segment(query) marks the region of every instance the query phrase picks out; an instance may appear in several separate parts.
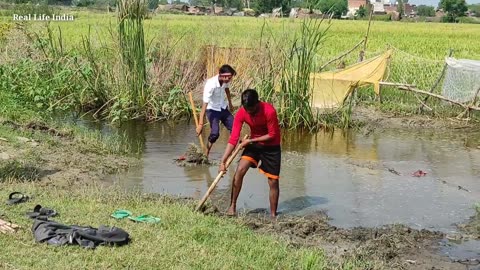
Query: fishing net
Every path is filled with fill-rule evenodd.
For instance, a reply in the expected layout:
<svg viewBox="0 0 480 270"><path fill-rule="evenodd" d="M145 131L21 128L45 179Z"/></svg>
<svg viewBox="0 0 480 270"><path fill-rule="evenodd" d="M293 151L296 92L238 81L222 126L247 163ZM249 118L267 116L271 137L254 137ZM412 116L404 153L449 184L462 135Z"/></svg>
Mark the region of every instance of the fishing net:
<svg viewBox="0 0 480 270"><path fill-rule="evenodd" d="M470 60L464 59L446 58L447 69L446 72L442 91L442 95L452 100L464 103L471 102L475 97L480 86L480 61Z"/></svg>

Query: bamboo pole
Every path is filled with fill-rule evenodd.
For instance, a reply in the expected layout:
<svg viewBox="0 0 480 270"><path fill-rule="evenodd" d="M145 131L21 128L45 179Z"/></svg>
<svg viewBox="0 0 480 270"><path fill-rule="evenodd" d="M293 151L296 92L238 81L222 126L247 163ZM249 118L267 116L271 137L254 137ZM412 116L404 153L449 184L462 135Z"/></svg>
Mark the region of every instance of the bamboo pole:
<svg viewBox="0 0 480 270"><path fill-rule="evenodd" d="M433 93L434 89L437 87L441 80L444 76L446 71L447 65L447 63L445 63L443 67L440 75L437 79L433 86L431 87L430 92L431 93ZM426 106L426 103L429 97L428 94L424 99L419 108L420 112L424 111L423 110L423 107ZM453 49L450 49L449 52L448 57L451 57L453 54Z"/></svg>
<svg viewBox="0 0 480 270"><path fill-rule="evenodd" d="M322 70L327 66L332 63L340 59L349 54L357 48L364 43L364 40L362 40L358 43L352 48L348 51L333 59L329 61L320 67L320 70Z"/></svg>
<svg viewBox="0 0 480 270"><path fill-rule="evenodd" d="M363 61L363 57L365 56L365 52L367 47L367 43L370 30L371 24L372 19L373 15L374 8L372 4L370 4L370 10L368 26L366 34L364 40L364 44L362 52L360 56L360 62Z"/></svg>
<svg viewBox="0 0 480 270"><path fill-rule="evenodd" d="M217 176L214 181L210 186L208 190L201 200L200 201L195 210L198 211L201 209L205 202L213 191L218 183L221 179L225 173L225 171L221 171ZM227 169L237 155L241 149L241 145L239 143L236 148L235 150L230 156L227 161L225 165L225 169ZM244 140L248 139L248 135L244 136Z"/></svg>
<svg viewBox="0 0 480 270"><path fill-rule="evenodd" d="M476 106L475 107L473 103L470 105L466 105L460 102L452 100L443 96L425 91L416 88L410 85L406 84L394 83L384 82L380 82L381 85L385 85L394 86L401 90L413 92L423 94L443 100L462 107L468 110L473 110L480 111L480 107Z"/></svg>
<svg viewBox="0 0 480 270"><path fill-rule="evenodd" d="M367 43L370 30L373 13L374 8L372 4L370 4L370 9L369 20L367 30L363 42L363 49L360 51L359 56L359 62L361 62L364 60L366 52L367 47ZM353 104L356 105L356 102L358 94L358 90L357 86L354 90L353 95Z"/></svg>
<svg viewBox="0 0 480 270"><path fill-rule="evenodd" d="M197 117L195 105L193 99L192 93L190 90L189 95L189 97L193 114L196 126L197 128L199 124L199 121ZM203 140L202 134L199 134L198 136L200 143L201 146L206 156L207 151L205 146Z"/></svg>
<svg viewBox="0 0 480 270"><path fill-rule="evenodd" d="M476 92L474 98L473 98L471 103L470 103L469 107L474 106L477 99L477 97L480 91L480 87L479 87ZM457 116L457 118L463 118L465 114L467 114L470 110L470 108L466 108L462 113Z"/></svg>

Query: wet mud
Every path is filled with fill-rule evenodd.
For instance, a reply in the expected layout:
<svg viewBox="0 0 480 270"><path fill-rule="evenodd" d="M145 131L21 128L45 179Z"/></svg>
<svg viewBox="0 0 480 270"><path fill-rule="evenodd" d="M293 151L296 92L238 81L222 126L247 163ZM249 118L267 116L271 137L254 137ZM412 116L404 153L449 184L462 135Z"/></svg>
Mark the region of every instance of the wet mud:
<svg viewBox="0 0 480 270"><path fill-rule="evenodd" d="M303 216L280 215L276 220L272 220L268 215L260 213L248 213L238 217L238 222L259 233L266 234L272 234L286 241L293 247L318 247L324 250L326 254L332 261L331 268L340 268L342 263L350 261L363 261L369 266L360 269L475 269L475 260L453 260L438 254L440 247L440 241L446 237L445 233L427 230L416 230L403 225L390 225L374 228L359 227L348 229L339 228L329 224L329 219L326 213L318 212ZM216 215L223 215L217 212Z"/></svg>

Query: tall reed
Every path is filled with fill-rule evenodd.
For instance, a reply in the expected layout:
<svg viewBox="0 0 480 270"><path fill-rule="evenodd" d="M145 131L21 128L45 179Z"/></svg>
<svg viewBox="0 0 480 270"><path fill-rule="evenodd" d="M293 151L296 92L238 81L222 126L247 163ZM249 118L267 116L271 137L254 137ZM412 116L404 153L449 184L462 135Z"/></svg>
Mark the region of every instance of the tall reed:
<svg viewBox="0 0 480 270"><path fill-rule="evenodd" d="M312 89L310 81L311 72L315 70L317 53L322 43L325 39L329 26L323 28L324 19L305 19L302 23L300 31L300 36L296 35L290 48L283 54L284 60L282 74L280 79L279 106L279 116L282 126L293 129L301 127L311 129L316 129L319 124L319 119L318 114L312 105Z"/></svg>
<svg viewBox="0 0 480 270"><path fill-rule="evenodd" d="M123 73L125 77L127 89L126 89L131 102L133 102L132 106L138 110L142 110L146 104L148 95L147 78L146 55L145 41L143 25L143 21L147 14L147 4L145 0L119 0L117 5L118 11L119 30L118 34L122 60L124 65L123 69Z"/></svg>

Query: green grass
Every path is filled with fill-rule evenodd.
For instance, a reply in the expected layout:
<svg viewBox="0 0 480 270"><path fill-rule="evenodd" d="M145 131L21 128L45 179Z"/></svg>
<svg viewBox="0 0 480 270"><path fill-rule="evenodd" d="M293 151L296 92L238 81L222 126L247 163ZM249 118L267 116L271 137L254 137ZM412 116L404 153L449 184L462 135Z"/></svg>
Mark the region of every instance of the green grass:
<svg viewBox="0 0 480 270"><path fill-rule="evenodd" d="M312 269L325 269L327 262L321 250L314 248L291 248L284 242L269 236L259 235L231 220L204 215L193 211L193 205L179 203L166 199L144 196L140 194L127 194L113 188L101 188L94 185L77 187L67 190L41 187L33 183L4 184L0 192L0 198L6 198L10 192L21 191L35 198L30 201L16 206L2 207L6 217L23 227L16 235L0 235L0 245L2 249L0 256L0 267L11 269L107 269L133 268L138 269ZM55 220L68 225L72 224L97 227L101 225L116 226L125 230L131 235L132 241L129 245L121 247L100 247L93 251L83 249L77 246L63 247L54 247L34 242L31 230L32 221L25 216L25 212L32 210L35 204L53 208L61 214ZM136 215L151 214L161 219L161 224L140 224L127 220L115 220L109 216L117 209L128 209ZM26 254L36 254L31 257Z"/></svg>
<svg viewBox="0 0 480 270"><path fill-rule="evenodd" d="M373 21L368 42L368 51L385 50L387 43L410 53L430 59L442 60L450 48L455 49L455 57L462 58L480 59L480 25L465 24L387 22ZM260 18L240 17L223 17L172 15L163 15L155 15L144 23L146 40L159 39L166 36L177 38L183 37L183 41L179 43L184 46L191 46L190 40L195 39L194 47L207 43L213 43L222 46L240 46L257 45L261 35L261 30L264 20ZM74 22L50 22L54 28L60 26L68 46L74 46L80 44L82 35L88 35L89 25L97 38L106 38L109 34L108 29L110 25L115 25L117 21L115 13L103 14L84 12L72 12L76 18ZM327 56L334 56L349 49L364 37L369 21L355 21L333 20L325 46L320 53ZM302 20L280 19L266 19L274 35L278 35L284 31L292 33L293 31L300 30ZM11 22L11 17L3 17L3 22Z"/></svg>
<svg viewBox="0 0 480 270"><path fill-rule="evenodd" d="M55 116L52 112L42 111L17 97L17 96L0 91L1 106L0 111L0 120L8 124L0 124L0 136L17 145L22 143L17 137L24 137L33 139L37 141L45 141L52 147L58 146L58 141L52 137L52 133L58 132L61 136L67 136L77 147L78 151L85 152L92 152L102 154L134 155L140 153L142 149L142 145L130 142L125 134L121 133L104 134L97 130L92 130L80 125L74 124ZM41 131L35 132L26 126L33 124L51 129L51 131ZM12 122L19 126L16 129L12 128L8 122Z"/></svg>
<svg viewBox="0 0 480 270"><path fill-rule="evenodd" d="M63 53L52 58L52 52L48 58L49 65L41 65L42 61L11 64L5 66L2 91L9 91L14 88L17 95L42 109L67 109L79 111L93 111L102 110L98 115L112 121L122 121L134 118L153 120L184 117L191 114L185 94L202 83L202 46L209 44L231 47L257 47L272 41L270 50L262 51L262 55L248 61L249 66L241 71L233 83L233 92L239 93L247 87L254 87L265 93L261 88L278 89L278 78L268 74L278 74L280 54L276 46L291 48L295 34L301 31L302 20L282 19L267 19L244 17L217 17L156 14L143 22L144 28L148 71L146 93L138 107L130 96L134 89L126 90L122 83L125 79L119 67L120 52L117 33L117 14L88 12L80 9L70 10L66 9L61 12L74 15L75 22L50 22L51 35L49 39L44 23L36 22L27 23L29 29L42 37L36 43L45 45L48 52L53 51L58 52L58 39L61 31ZM419 88L428 91L438 77L449 49L453 49L455 58L480 59L480 25L462 24L395 22L373 21L368 39L366 58L378 55L389 47L395 48L387 81L414 84ZM324 41L312 59L318 67L353 47L364 37L369 22L364 20L354 21L332 20ZM384 104L379 104L371 89L363 89L356 104L376 106L382 110L407 114L417 113L418 101L415 95L386 87L382 92ZM457 111L430 99L429 104L435 111L427 114L431 116L450 117L457 115ZM357 50L343 59L346 65L356 63L359 55ZM270 66L262 67L260 61L272 60ZM11 17L0 17L0 21L11 23ZM20 52L17 60L12 52L9 57L19 61L23 57ZM334 70L338 61L325 68ZM237 59L228 61L235 66ZM441 86L433 92L440 93ZM73 59L80 59L75 65ZM289 119L279 119L284 123Z"/></svg>

